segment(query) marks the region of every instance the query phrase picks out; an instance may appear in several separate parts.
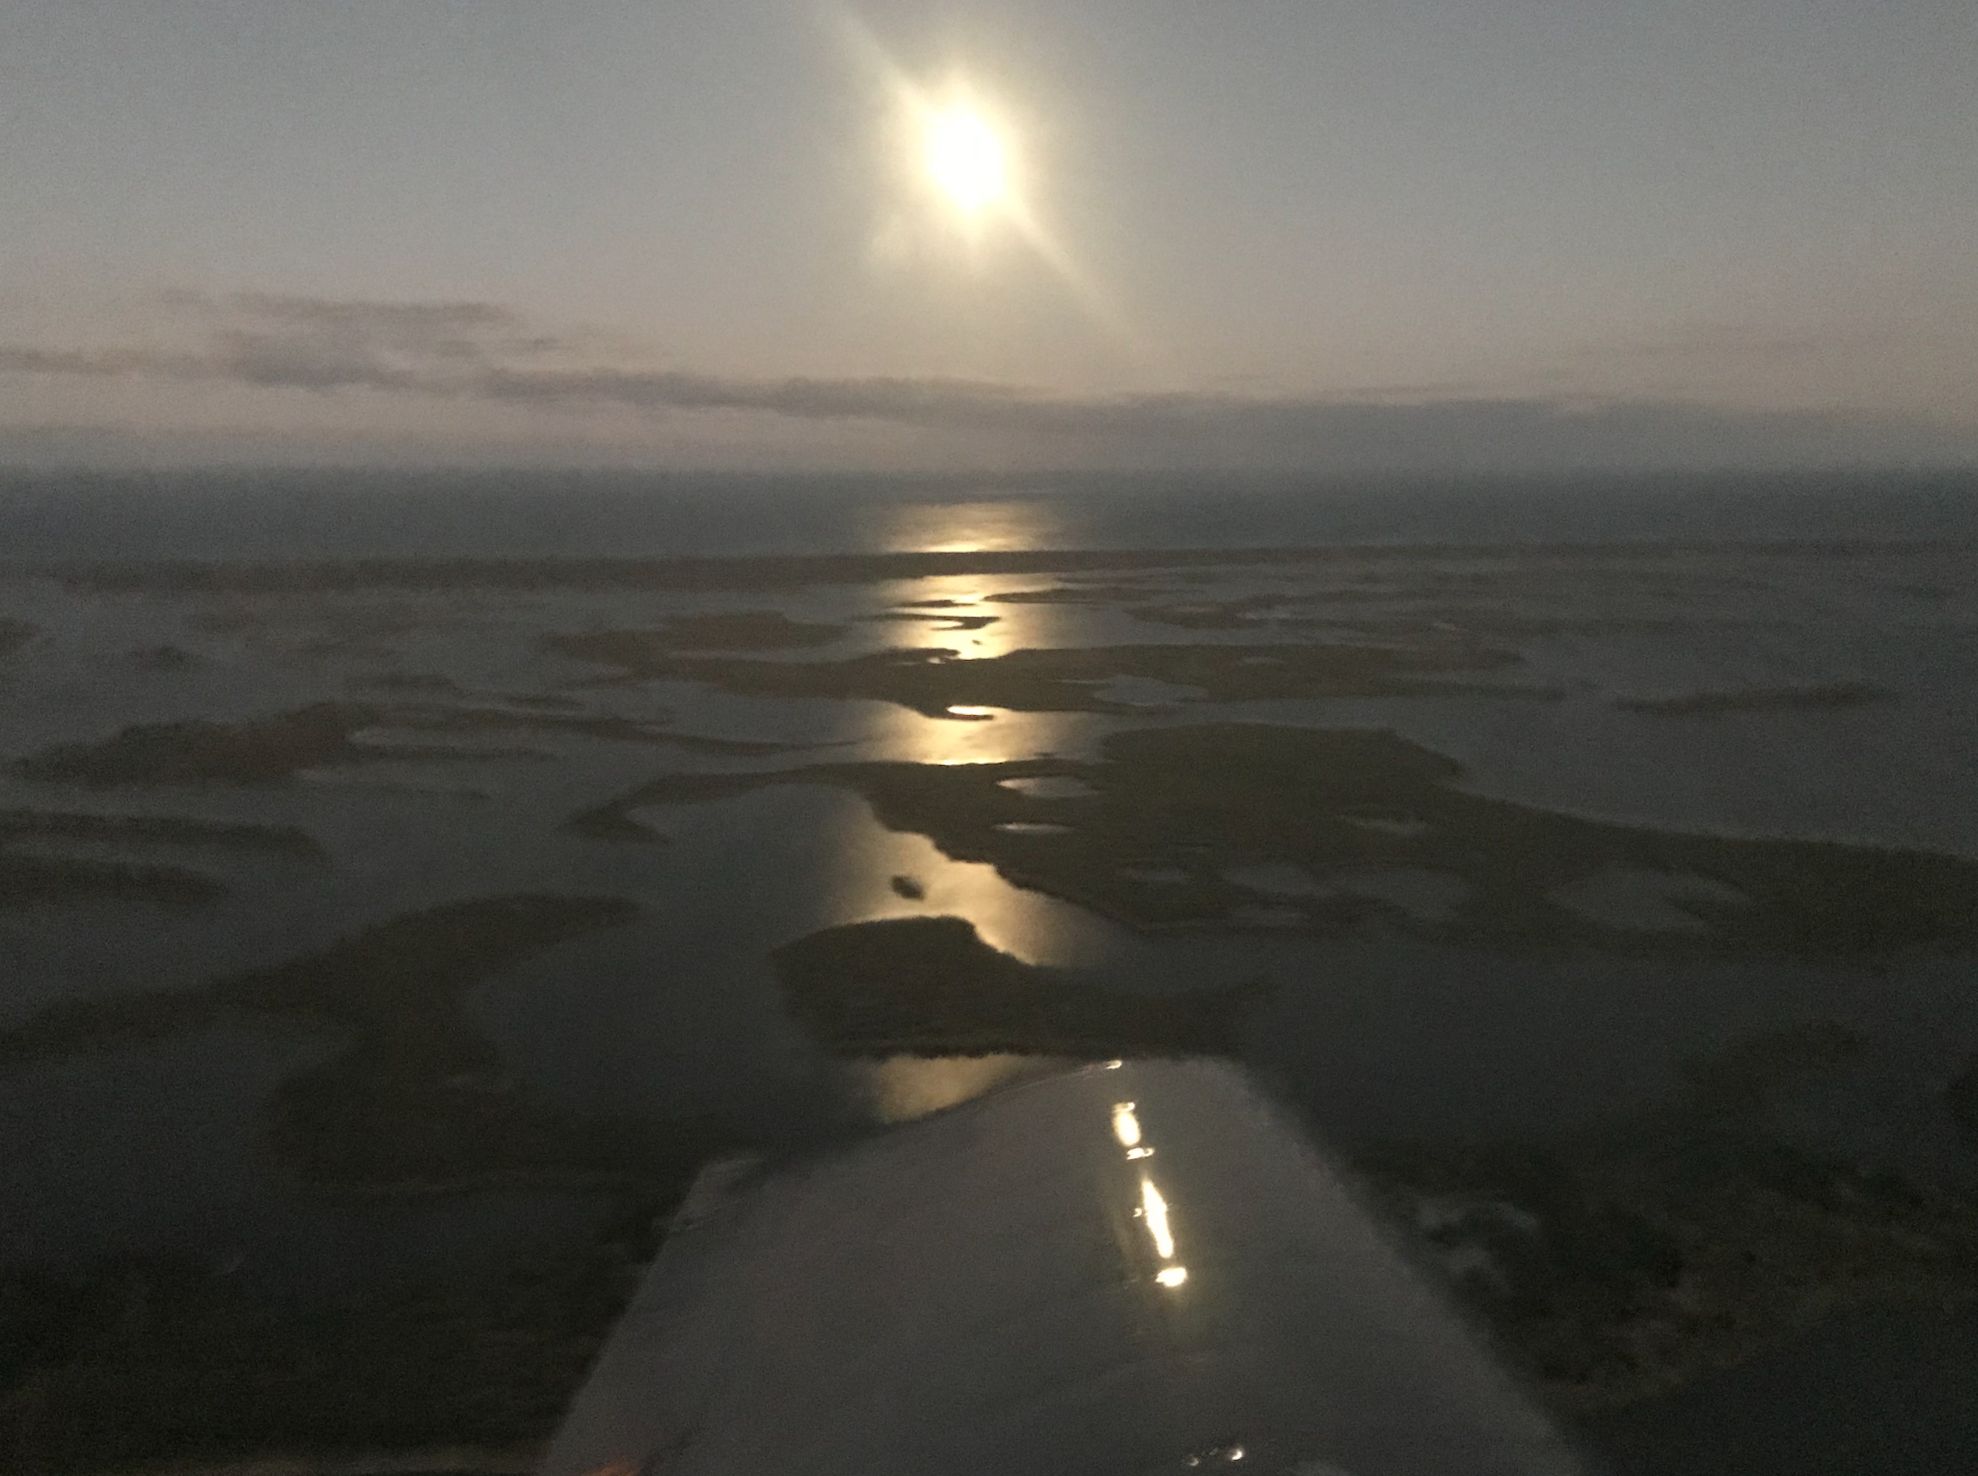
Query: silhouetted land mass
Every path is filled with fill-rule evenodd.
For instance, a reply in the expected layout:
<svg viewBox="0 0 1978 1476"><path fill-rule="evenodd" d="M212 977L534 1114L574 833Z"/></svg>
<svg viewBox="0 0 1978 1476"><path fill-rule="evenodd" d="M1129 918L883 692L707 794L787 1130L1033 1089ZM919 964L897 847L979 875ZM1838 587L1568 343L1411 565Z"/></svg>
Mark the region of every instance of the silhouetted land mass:
<svg viewBox="0 0 1978 1476"><path fill-rule="evenodd" d="M794 1015L819 1040L840 1055L880 1057L898 1054L963 1055L1003 1052L1093 1057L1229 1052L1242 1006L1258 992L1255 985L1199 989L1177 994L1119 991L1069 971L1028 964L981 941L971 923L953 916L867 922L829 928L782 946L771 956Z"/></svg>
<svg viewBox="0 0 1978 1476"><path fill-rule="evenodd" d="M1425 542L1411 545L1155 549L1025 550L664 558L517 557L499 558L398 558L212 562L159 560L17 565L23 571L50 574L77 588L110 591L296 593L359 589L532 589L633 588L674 592L770 590L961 575L1079 575L1110 572L1285 566L1361 570L1372 560L1383 564L1476 553L1475 545ZM1517 549L1519 562L1539 568L1591 560L1636 564L1642 547L1631 543L1561 542ZM1894 541L1820 539L1792 542L1766 539L1753 545L1769 553L1847 559L1906 546ZM1659 544L1659 552L1670 559L1693 553L1719 558L1740 544L1721 540Z"/></svg>
<svg viewBox="0 0 1978 1476"><path fill-rule="evenodd" d="M385 671L364 678L355 684L371 690L397 694L404 693L432 697L449 697L463 694L463 689L452 679L440 673Z"/></svg>
<svg viewBox="0 0 1978 1476"><path fill-rule="evenodd" d="M793 751L793 745L671 732L658 723L604 714L579 714L477 705L402 705L323 702L268 716L230 721L195 720L129 726L105 740L55 746L17 761L16 770L29 778L106 787L124 785L261 785L285 782L304 770L362 763L544 758L542 750L459 744L363 741L361 735L374 728L457 736L500 732L551 737L567 735L646 744L738 757L773 755Z"/></svg>
<svg viewBox="0 0 1978 1476"><path fill-rule="evenodd" d="M1837 1308L1871 1303L1967 1305L1978 1299L1978 1204L1966 1196L1850 1165L1769 1136L1760 1119L1773 1100L1852 1064L1862 1044L1842 1026L1818 1021L1748 1034L1691 1067L1694 1091L1675 1105L1600 1134L1548 1144L1368 1147L1360 1163L1390 1202L1424 1231L1463 1294L1558 1407L1576 1411L1626 1403L1676 1388L1708 1368L1740 1361Z"/></svg>
<svg viewBox="0 0 1978 1476"><path fill-rule="evenodd" d="M128 726L107 741L61 745L19 761L17 768L28 777L96 785L131 784L258 784L287 779L299 770L376 756L352 741L353 732L376 721L374 708L325 701L264 719L227 722L201 720Z"/></svg>
<svg viewBox="0 0 1978 1476"><path fill-rule="evenodd" d="M1963 1070L1949 1083L1944 1094L1944 1100L1965 1140L1974 1147L1978 1147L1978 1054L1974 1054L1966 1063Z"/></svg>
<svg viewBox="0 0 1978 1476"><path fill-rule="evenodd" d="M186 670L199 664L199 657L182 647L168 643L139 648L131 653L132 663L141 671L163 673Z"/></svg>
<svg viewBox="0 0 1978 1476"><path fill-rule="evenodd" d="M1199 690L1206 698L1222 701L1448 693L1449 687L1429 680L1447 674L1483 672L1515 665L1515 652L1471 645L1419 650L1389 645L1266 645L1257 647L1169 645L1028 649L968 661L948 648L895 648L834 661L798 662L700 657L684 653L654 633L621 631L552 636L547 644L561 654L592 660L630 676L700 682L719 690L754 696L884 700L930 716L944 716L952 706L978 706L1026 711L1129 712L1135 705L1106 698L1102 685L1117 677L1148 679Z"/></svg>
<svg viewBox="0 0 1978 1476"><path fill-rule="evenodd" d="M967 632L983 629L997 623L1000 617L993 615L964 615L944 612L941 608L923 610L903 608L874 613L860 618L872 622L927 622L935 631L952 632ZM959 606L961 602L940 602L945 605Z"/></svg>
<svg viewBox="0 0 1978 1476"><path fill-rule="evenodd" d="M683 1193L697 1165L730 1145L700 1125L569 1112L538 1100L517 1084L461 1007L462 993L489 975L582 933L630 921L638 908L617 898L522 895L464 901L406 915L289 962L235 974L194 990L61 1003L0 1034L0 1072L81 1052L166 1038L224 1022L303 1023L341 1039L335 1054L281 1084L268 1107L272 1146L304 1181L333 1193L418 1194L500 1186L595 1186L614 1195L622 1212L593 1243L493 1279L386 1289L314 1310L266 1300L206 1266L153 1257L58 1271L15 1266L0 1278L0 1451L24 1470L86 1470L167 1458L541 1440L553 1426L653 1249L653 1219Z"/></svg>
<svg viewBox="0 0 1978 1476"><path fill-rule="evenodd" d="M1978 942L1978 863L1952 856L1815 841L1736 838L1603 823L1476 795L1460 788L1461 766L1392 732L1214 724L1134 730L1107 736L1098 762L1050 759L974 765L822 764L765 772L667 775L572 821L585 830L642 830L624 817L629 808L713 799L783 783L830 783L861 793L888 828L925 834L951 858L992 863L1007 880L1079 903L1140 928L1240 926L1246 909L1268 902L1276 923L1327 935L1373 925L1441 940L1504 947L1617 944L1636 952L1790 952L1828 955ZM1693 879L1671 902L1694 928L1626 927L1572 904L1570 887L1606 876ZM1312 879L1309 896L1264 892L1231 878L1231 868L1288 865ZM1040 797L1012 792L1002 781L1039 775L1078 778L1091 793ZM1448 908L1418 908L1384 879L1439 881L1454 897ZM1008 830L1012 823L1062 825L1062 831Z"/></svg>
<svg viewBox="0 0 1978 1476"><path fill-rule="evenodd" d="M318 592L357 589L482 588L486 589L617 588L676 591L770 590L969 574L1064 574L1111 570L1148 570L1226 565L1339 562L1360 553L1356 550L1258 548L1246 550L1028 550L928 553L795 555L734 558L393 558L270 562L145 562L65 563L45 570L78 589L251 594Z"/></svg>
<svg viewBox="0 0 1978 1476"><path fill-rule="evenodd" d="M1219 630L1254 630L1266 624L1302 628L1321 623L1309 612L1288 612L1284 596L1271 594L1208 602L1193 602L1134 606L1132 612L1137 619L1182 629ZM1351 597L1351 592L1327 591L1328 601ZM1373 597L1386 598L1388 594L1384 591Z"/></svg>
<svg viewBox="0 0 1978 1476"><path fill-rule="evenodd" d="M397 729L445 734L501 732L540 736L573 735L610 741L631 742L732 757L760 757L802 751L807 745L680 733L664 726L664 720L642 720L607 714L552 712L468 704L392 708L379 714L381 721ZM460 749L459 756L473 756L476 750Z"/></svg>
<svg viewBox="0 0 1978 1476"><path fill-rule="evenodd" d="M0 907L72 903L102 899L170 906L197 906L217 900L227 890L222 879L169 862L140 861L121 856L66 855L19 849L17 842L72 842L109 847L145 844L177 849L321 860L322 850L309 835L293 827L210 821L174 816L120 815L0 808Z"/></svg>
<svg viewBox="0 0 1978 1476"><path fill-rule="evenodd" d="M0 1274L0 1464L12 1472L80 1473L231 1459L259 1460L243 1470L314 1470L313 1458L386 1450L537 1446L553 1431L655 1248L654 1220L668 1199L631 1194L593 1238L497 1277L393 1288L326 1304L299 1306L267 1300L200 1262L157 1257L98 1262L61 1270L20 1268Z"/></svg>
<svg viewBox="0 0 1978 1476"><path fill-rule="evenodd" d="M1806 685L1717 690L1658 697L1624 697L1616 700L1616 705L1631 711L1670 715L1704 715L1750 711L1841 708L1857 707L1892 700L1894 694L1885 689L1863 682L1838 682Z"/></svg>
<svg viewBox="0 0 1978 1476"><path fill-rule="evenodd" d="M181 907L201 906L226 894L223 882L199 872L175 866L96 858L14 854L0 850L0 908L69 903L99 899Z"/></svg>
<svg viewBox="0 0 1978 1476"><path fill-rule="evenodd" d="M666 620L654 632L661 641L683 648L713 650L773 650L820 646L840 638L844 629L838 625L797 621L775 610L681 615Z"/></svg>
<svg viewBox="0 0 1978 1476"><path fill-rule="evenodd" d="M1153 591L1148 586L1131 584L1099 584L1074 582L1038 589L1000 592L986 596L990 602L1001 604L1123 604L1147 598Z"/></svg>
<svg viewBox="0 0 1978 1476"><path fill-rule="evenodd" d="M70 839L114 844L128 842L159 842L181 847L278 854L320 860L324 850L307 832L293 826L162 815L129 815L0 807L0 846L15 838Z"/></svg>
<svg viewBox="0 0 1978 1476"><path fill-rule="evenodd" d="M493 973L585 932L626 923L638 914L635 904L614 898L520 895L454 903L392 919L311 955L220 979L199 989L64 1001L0 1033L0 1069L82 1051L169 1037L231 1020L284 1017L335 1031L345 1042L336 1055L284 1082L271 1102L273 1143L303 1178L345 1192L422 1192L513 1182L647 1181L692 1165L702 1145L659 1136L642 1120L574 1116L535 1101L509 1076L493 1046L472 1027L459 1002L464 991Z"/></svg>

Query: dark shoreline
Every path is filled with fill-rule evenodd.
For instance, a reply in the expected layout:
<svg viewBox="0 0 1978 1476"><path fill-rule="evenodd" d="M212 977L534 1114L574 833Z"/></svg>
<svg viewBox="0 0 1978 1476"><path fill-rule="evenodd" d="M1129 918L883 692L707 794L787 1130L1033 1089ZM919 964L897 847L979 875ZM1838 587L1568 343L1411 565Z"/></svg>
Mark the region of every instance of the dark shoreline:
<svg viewBox="0 0 1978 1476"><path fill-rule="evenodd" d="M1222 566L1290 566L1388 559L1404 560L1458 556L1506 558L1528 563L1558 559L1638 559L1645 554L1722 555L1743 551L1850 558L1915 548L1916 540L1794 537L1480 544L1461 540L1410 543L1342 542L1324 545L1149 549L982 550L975 552L898 552L607 557L583 555L431 556L266 559L34 560L0 563L0 577L53 578L74 587L101 591L216 592L322 592L369 588L657 588L669 591L765 589L867 583L958 575L1065 574ZM1978 538L1933 542L1931 547L1978 547Z"/></svg>

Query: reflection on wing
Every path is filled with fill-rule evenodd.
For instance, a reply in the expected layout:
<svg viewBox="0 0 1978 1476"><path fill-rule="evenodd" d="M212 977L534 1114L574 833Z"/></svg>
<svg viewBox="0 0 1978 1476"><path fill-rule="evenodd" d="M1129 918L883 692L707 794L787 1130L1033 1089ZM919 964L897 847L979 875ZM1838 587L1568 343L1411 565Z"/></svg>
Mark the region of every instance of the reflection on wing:
<svg viewBox="0 0 1978 1476"><path fill-rule="evenodd" d="M1232 1068L1210 1063L1106 1062L1016 1084L762 1179L672 1233L582 1393L543 1468L546 1476L578 1476L618 1462L688 1476L789 1470L832 1476L959 1476L1037 1470L1134 1475L1245 1463L1247 1469L1385 1476L1578 1472L1577 1459L1439 1301L1321 1157Z"/></svg>

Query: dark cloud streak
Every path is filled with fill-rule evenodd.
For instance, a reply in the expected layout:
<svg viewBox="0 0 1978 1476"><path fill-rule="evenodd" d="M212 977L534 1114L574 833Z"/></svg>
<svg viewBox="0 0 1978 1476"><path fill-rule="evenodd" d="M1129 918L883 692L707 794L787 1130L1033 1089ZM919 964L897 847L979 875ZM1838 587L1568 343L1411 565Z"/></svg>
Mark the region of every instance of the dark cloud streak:
<svg viewBox="0 0 1978 1476"><path fill-rule="evenodd" d="M1082 459L1198 463L1498 470L1554 466L1750 465L1878 460L1978 461L1978 435L1863 416L1728 410L1674 402L1471 395L1249 396L1218 392L1112 395L1067 395L969 379L878 377L756 379L589 361L583 341L535 331L509 308L473 301L385 303L248 293L220 298L179 294L169 304L203 325L204 342L189 351L130 348L95 350L0 346L0 373L216 382L324 394L361 391L480 401L566 412L588 409L651 415L729 413L821 422L859 421L969 437L1049 442Z"/></svg>

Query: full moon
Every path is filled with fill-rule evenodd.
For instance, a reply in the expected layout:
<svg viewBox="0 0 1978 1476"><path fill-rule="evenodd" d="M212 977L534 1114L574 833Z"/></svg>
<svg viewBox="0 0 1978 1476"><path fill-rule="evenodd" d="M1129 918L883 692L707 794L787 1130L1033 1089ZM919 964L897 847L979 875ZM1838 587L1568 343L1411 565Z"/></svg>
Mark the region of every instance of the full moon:
<svg viewBox="0 0 1978 1476"><path fill-rule="evenodd" d="M974 216L1004 197L1008 187L1007 150L1002 136L982 114L967 106L953 106L931 114L924 125L924 161L929 177L950 203L966 216Z"/></svg>

